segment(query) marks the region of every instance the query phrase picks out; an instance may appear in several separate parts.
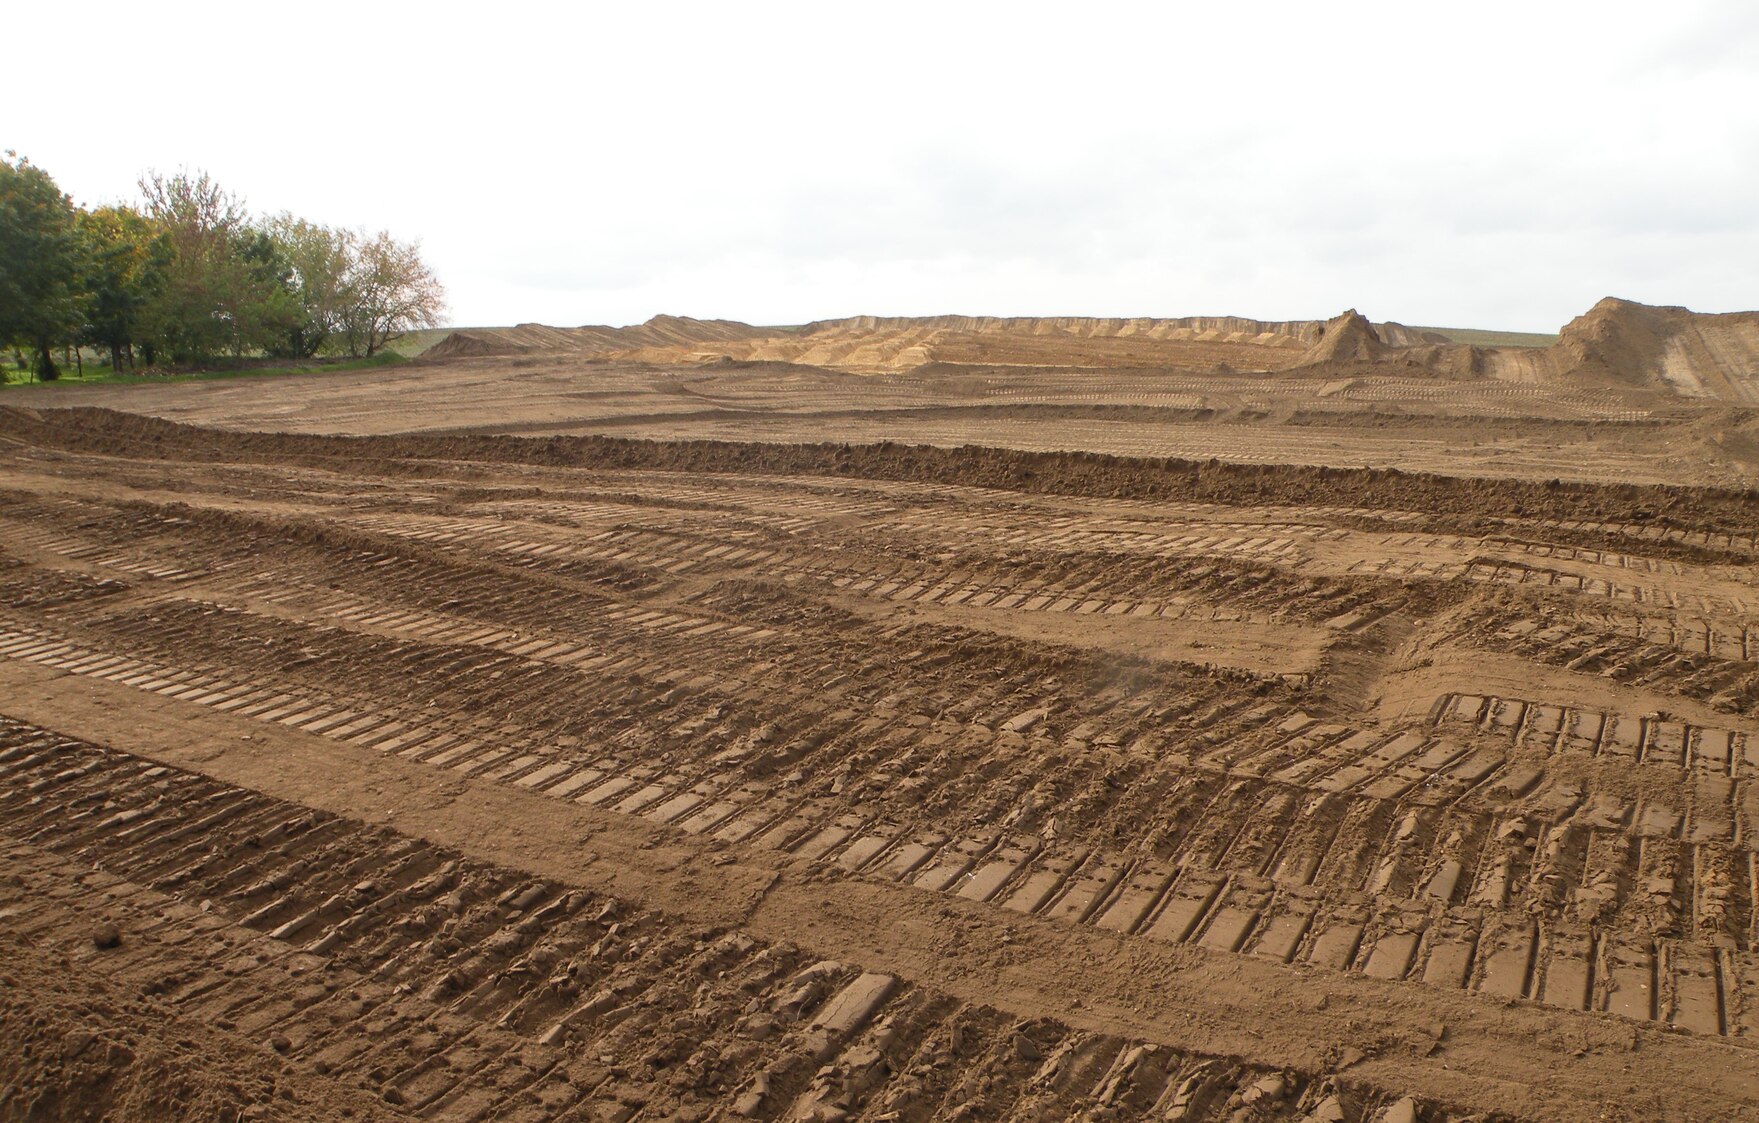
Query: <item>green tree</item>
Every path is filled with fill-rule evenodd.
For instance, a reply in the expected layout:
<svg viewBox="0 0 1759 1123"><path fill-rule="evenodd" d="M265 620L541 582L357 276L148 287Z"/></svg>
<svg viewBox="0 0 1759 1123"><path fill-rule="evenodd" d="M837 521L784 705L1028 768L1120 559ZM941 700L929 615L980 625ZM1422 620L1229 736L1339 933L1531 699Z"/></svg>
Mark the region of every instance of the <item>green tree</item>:
<svg viewBox="0 0 1759 1123"><path fill-rule="evenodd" d="M239 242L239 252L249 272L249 291L238 312L242 326L241 338L275 357L293 356L289 341L302 335L303 312L300 304L297 273L284 246L266 229L252 228Z"/></svg>
<svg viewBox="0 0 1759 1123"><path fill-rule="evenodd" d="M418 244L397 241L385 231L360 240L345 286L346 308L343 333L350 355L372 357L387 344L410 330L438 326L445 306L444 289L430 268L421 260Z"/></svg>
<svg viewBox="0 0 1759 1123"><path fill-rule="evenodd" d="M34 350L37 377L50 381L60 376L53 358L53 347L73 341L83 321L87 299L84 283L86 260L73 203L47 173L9 150L0 161L0 341L26 346Z"/></svg>
<svg viewBox="0 0 1759 1123"><path fill-rule="evenodd" d="M140 181L149 217L165 231L168 251L164 284L150 304L145 317L152 332L178 361L202 363L228 352L236 359L269 343L278 313L276 263L261 252L251 255L254 238L242 200L220 188L207 173L182 172L169 177L151 172Z"/></svg>
<svg viewBox="0 0 1759 1123"><path fill-rule="evenodd" d="M326 227L283 213L267 220L262 229L274 242L290 270L285 283L295 305L295 314L286 330L284 342L275 350L284 357L309 358L344 331L348 306L348 284L360 241L351 231Z"/></svg>
<svg viewBox="0 0 1759 1123"><path fill-rule="evenodd" d="M83 340L107 348L113 370L120 371L125 354L132 366L134 343L144 341L146 311L164 286L169 255L168 237L150 219L127 206L107 206L79 214L79 222L86 245L90 302Z"/></svg>

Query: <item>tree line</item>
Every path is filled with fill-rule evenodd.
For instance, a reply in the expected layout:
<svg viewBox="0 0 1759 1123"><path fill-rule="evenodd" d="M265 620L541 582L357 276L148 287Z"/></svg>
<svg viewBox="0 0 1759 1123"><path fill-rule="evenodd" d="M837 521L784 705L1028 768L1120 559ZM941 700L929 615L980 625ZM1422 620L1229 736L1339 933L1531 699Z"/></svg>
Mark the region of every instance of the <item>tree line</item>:
<svg viewBox="0 0 1759 1123"><path fill-rule="evenodd" d="M380 233L323 226L286 213L256 217L204 172L148 173L140 178L141 202L85 208L75 204L47 172L9 150L0 161L0 344L30 353L34 375L46 381L61 376L55 354L89 346L103 352L114 371L166 364L205 366L255 355L304 360L323 352L370 358L407 330L439 326L445 291L414 245Z"/></svg>

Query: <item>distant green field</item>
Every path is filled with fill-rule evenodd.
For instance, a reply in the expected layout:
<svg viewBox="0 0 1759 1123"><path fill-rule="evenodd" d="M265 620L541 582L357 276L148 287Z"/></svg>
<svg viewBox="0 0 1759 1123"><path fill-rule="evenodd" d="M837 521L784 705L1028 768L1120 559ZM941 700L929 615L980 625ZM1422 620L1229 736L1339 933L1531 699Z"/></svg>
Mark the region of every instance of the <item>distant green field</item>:
<svg viewBox="0 0 1759 1123"><path fill-rule="evenodd" d="M1411 327L1416 332L1432 333L1446 337L1451 342L1482 347L1543 348L1551 346L1559 340L1556 334L1431 327Z"/></svg>
<svg viewBox="0 0 1759 1123"><path fill-rule="evenodd" d="M333 372L368 369L416 357L457 329L448 327L410 332L385 346L381 356L374 359L341 359L328 355L324 361L292 361L279 365L265 364L259 359L241 369L219 366L213 369L147 376L111 373L106 355L94 348L81 348L85 375L81 378L78 366L69 360L64 365L60 382L76 385L154 383L173 381L196 381L309 372ZM0 353L0 386L36 384L29 372L14 367L12 348ZM63 361L58 350L57 362Z"/></svg>
<svg viewBox="0 0 1759 1123"><path fill-rule="evenodd" d="M27 372L13 369L9 363L0 373L0 386L49 386L161 384L176 382L205 381L311 373L334 373L376 369L406 362L406 357L390 349L371 359L332 360L327 362L291 362L286 365L252 365L239 368L226 368L148 375L113 373L107 365L88 360L83 378L72 368L64 369L59 380L47 383L36 383Z"/></svg>

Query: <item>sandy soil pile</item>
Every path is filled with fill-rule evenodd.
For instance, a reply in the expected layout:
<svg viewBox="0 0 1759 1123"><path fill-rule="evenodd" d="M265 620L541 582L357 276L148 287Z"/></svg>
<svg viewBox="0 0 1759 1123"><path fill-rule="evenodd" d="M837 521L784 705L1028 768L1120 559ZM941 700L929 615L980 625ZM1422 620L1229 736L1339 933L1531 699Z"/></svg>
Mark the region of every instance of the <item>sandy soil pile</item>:
<svg viewBox="0 0 1759 1123"><path fill-rule="evenodd" d="M1487 348L1444 343L1402 347L1372 344L1328 352L1317 347L1304 356L1301 365L1351 366L1366 370L1376 365L1401 364L1456 378L1483 378L1536 385L1619 386L1654 390L1686 398L1716 400L1747 407L1759 405L1759 312L1702 315L1680 307L1657 307L1608 297L1561 329L1558 342L1548 348Z"/></svg>
<svg viewBox="0 0 1759 1123"><path fill-rule="evenodd" d="M1708 316L1677 307L1654 307L1609 297L1565 327L1555 348L1559 367L1567 373L1605 377L1645 385L1663 385L1684 396L1716 398L1759 407L1759 311Z"/></svg>
<svg viewBox="0 0 1759 1123"><path fill-rule="evenodd" d="M1372 324L1353 309L1328 321L1262 321L1239 317L1136 318L935 316L927 317L856 317L816 322L788 330L756 328L745 324L663 316L634 327L557 329L537 325L455 332L426 353L434 359L544 353L660 364L698 364L717 361L788 363L869 374L980 366L1040 368L1264 371L1410 369L1456 378L1482 378L1531 384L1618 385L1659 389L1677 395L1759 406L1759 313L1708 315L1608 298L1564 328L1557 344L1547 349L1470 347L1394 323Z"/></svg>
<svg viewBox="0 0 1759 1123"><path fill-rule="evenodd" d="M1327 321L1267 321L1235 316L1199 316L1175 318L1026 317L939 316L923 317L886 317L860 316L807 324L801 332L862 331L871 332L922 329L967 333L1104 338L1139 338L1176 341L1215 340L1238 343L1255 342L1264 345L1288 343L1312 344L1322 338ZM1382 339L1395 346L1442 342L1442 338L1391 322L1374 326Z"/></svg>
<svg viewBox="0 0 1759 1123"><path fill-rule="evenodd" d="M676 348L688 351L698 345L764 338L769 332L732 321L658 315L642 324L625 327L591 326L572 328L557 328L536 324L525 324L512 328L471 329L452 332L423 354L434 358L493 355L511 355L538 352L577 352L583 354L613 354L644 348Z"/></svg>
<svg viewBox="0 0 1759 1123"><path fill-rule="evenodd" d="M562 352L651 363L700 362L717 359L747 362L782 362L870 373L910 371L934 363L1037 366L1279 369L1300 363L1303 349L1319 344L1329 325L1320 321L1263 321L1240 317L1131 318L930 316L926 317L855 317L813 323L781 332L728 322L660 316L634 327L557 329L536 325L454 332L425 354L434 358ZM1438 338L1390 322L1368 330L1391 347L1439 342ZM1335 352L1337 357L1362 358L1359 347Z"/></svg>
<svg viewBox="0 0 1759 1123"><path fill-rule="evenodd" d="M1302 355L1300 366L1345 362L1375 362L1385 357L1391 349L1389 344L1366 319L1353 308L1322 325L1310 348Z"/></svg>

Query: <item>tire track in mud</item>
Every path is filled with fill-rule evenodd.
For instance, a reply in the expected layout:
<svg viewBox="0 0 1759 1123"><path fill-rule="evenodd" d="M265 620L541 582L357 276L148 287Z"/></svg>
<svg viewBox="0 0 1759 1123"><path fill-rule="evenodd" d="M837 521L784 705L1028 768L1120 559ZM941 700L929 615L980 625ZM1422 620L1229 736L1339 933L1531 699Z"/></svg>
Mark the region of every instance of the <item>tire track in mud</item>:
<svg viewBox="0 0 1759 1123"><path fill-rule="evenodd" d="M1611 618L1603 624L1553 610L1534 612L1531 606L1503 607L1483 605L1455 616L1433 634L1438 642L1467 642L1621 683L1655 688L1701 701L1728 713L1754 713L1759 704L1759 636L1741 618L1706 618L1681 615Z"/></svg>
<svg viewBox="0 0 1759 1123"><path fill-rule="evenodd" d="M971 1005L895 977L727 931L698 929L604 896L487 865L418 841L0 717L0 832L9 879L0 889L6 940L51 947L114 924L109 948L85 953L86 967L225 1032L253 1040L311 1074L370 1090L398 1114L433 1119L1026 1119L1031 1118L1328 1120L1445 1118L1434 1105L1331 1075L1268 1070ZM224 823L234 843L216 846L213 830Z"/></svg>
<svg viewBox="0 0 1759 1123"><path fill-rule="evenodd" d="M824 788L784 792L721 761L665 764L598 745L565 746L514 724L471 728L462 709L396 710L369 695L249 682L117 656L49 636L0 631L0 658L17 658L387 752L436 767L630 815L707 839L779 850L856 874L1096 928L1272 959L1664 1021L1700 1033L1744 1035L1759 1028L1743 981L1752 975L1754 864L1744 794L1759 763L1759 745L1735 732L1640 720L1629 761L1685 772L1689 749L1693 802L1685 816L1651 799L1633 808L1567 778L1544 784L1545 772L1494 741L1503 736L1548 755L1585 736L1589 754L1620 766L1624 718L1465 695L1438 700L1436 728L1493 742L1468 753L1468 740L1409 732L1391 737L1290 714L1260 746L1245 750L1236 741L1183 756L1184 778L1154 800L1164 815L1157 847L1120 850L1089 834L984 826L991 817L910 820ZM1590 961L1574 991L1552 982L1552 966L1585 947ZM1605 834L1618 857L1610 867L1591 867L1586 857ZM1029 709L1003 723L1003 732L1029 733L1045 716Z"/></svg>
<svg viewBox="0 0 1759 1123"><path fill-rule="evenodd" d="M508 578L507 566L585 579L602 591L640 595L653 581L632 575L684 573L707 561L716 573L817 589L824 595L855 595L891 603L1157 619L1226 619L1230 611L1319 623L1358 632L1409 599L1394 583L1293 577L1275 566L1212 557L1210 549L1263 541L1249 534L1187 535L1197 552L1175 572L1162 563L1118 555L1042 551L1036 556L1012 553L1004 559L971 558L954 572L882 547L877 551L786 542L765 548L736 546L707 539L684 540L691 557L680 558L623 544L641 531L613 530L592 535L585 544L519 534L493 521L383 518L347 522L367 528L366 536L320 535L339 546L379 546L376 564L396 565L386 552L410 552L399 539L464 560L465 572L445 575L428 566L423 579L448 582L456 599L482 602L482 584ZM228 572L272 543L284 550L318 531L211 515L198 518L205 534L235 536L252 542L250 550L208 560L211 570ZM137 513L124 518L114 532L134 533L143 519ZM341 560L308 550L304 556L328 569ZM186 555L212 552L194 539L180 552ZM297 568L276 575L297 582ZM80 507L80 518L90 525L90 510ZM882 568L868 568L883 555ZM591 544L610 537L610 545Z"/></svg>
<svg viewBox="0 0 1759 1123"><path fill-rule="evenodd" d="M1128 879L1136 895L1148 894L1146 902L1127 897L1112 905L1103 900L1089 903L1082 898L1089 889L1067 890L1055 885L1057 915L1091 916L1111 927L1134 929L1149 922L1147 915L1163 897L1170 899L1194 898L1204 903L1204 911L1188 923L1171 919L1157 929L1179 932L1182 938L1196 938L1208 946L1221 946L1231 950L1243 947L1253 925L1268 914L1263 926L1279 930L1269 946L1274 954L1293 956L1303 941L1311 940L1314 945L1305 952L1343 967L1355 963L1377 974L1400 974L1416 970L1416 959L1402 954L1377 954L1372 937L1363 945L1361 932L1375 927L1361 910L1347 910L1341 918L1327 913L1315 921L1311 910L1295 909L1293 920L1280 908L1265 908L1269 898L1264 888L1242 880L1239 891L1247 900L1258 898L1261 908L1242 908L1222 903L1221 883L1181 874L1175 890L1171 873L1138 870L1130 879L1122 878L1122 870L1132 867L1133 858L1120 863L1110 855L1097 856L1094 851L1084 850L1077 856L1086 871L1078 877L1072 868L1061 876L1074 879L1078 886L1089 880L1098 880L1098 890L1110 891ZM693 802L715 796L715 806L724 807L755 799L754 793L762 784L732 784L725 776L701 778L690 784L691 774L680 776L675 771L664 775L651 767L620 765L609 759L599 761L604 767L568 772L564 783L583 783L580 777L591 776L598 781L591 790L606 800L619 796L614 805L636 811L651 802L667 809L668 814L683 815ZM767 817L775 811L776 799L762 801L762 806L740 815L737 822L717 827L717 834L741 839L748 827L753 835L762 830L767 836L780 831L782 843L804 845L803 837L787 833L812 820L808 811L796 811L791 818L773 822ZM501 646L512 653L568 661L593 650L566 642L547 643L522 638L518 644L505 643ZM1043 840L1017 839L1006 845L997 837L963 843L970 852L962 861L974 870L977 858L991 847L999 852L1034 856L1046 846ZM1479 782L1472 771L1483 754L1476 754L1460 770L1443 777L1428 775L1419 767L1416 782L1485 787L1489 782ZM829 852L838 848L837 834L853 834L851 821L860 822L864 816L843 814L844 826L825 829L824 836L810 840L809 850ZM1189 784L1172 789L1178 801L1168 819L1178 820L1185 807L1198 808L1210 794L1187 791ZM1156 857L1165 857L1178 836L1177 830L1150 824ZM691 633L699 629L687 617L683 620L662 614L640 614L635 618L642 623L656 622L659 627L685 626L680 630ZM1133 798L1143 803L1164 802L1169 788L1145 788L1146 798L1134 794L1138 785L1131 784L1120 803L1128 809ZM412 624L410 619L393 612L388 616L371 614L362 618L365 622L393 627ZM425 623L415 631L426 638L444 639L452 629L445 622ZM994 861L988 864L983 878L975 882L986 895L1002 896L999 887L992 893L987 889L988 882L1002 875ZM1411 937L1424 931L1420 921L1413 932L1410 921L1399 921L1396 943L1414 943ZM1314 759L1324 761L1324 746L1298 742L1296 752L1318 754L1303 763L1310 768ZM1092 802L1109 798L1118 785L1116 777L1106 777L1100 787L1109 790L1094 795ZM468 533L468 527L437 530L435 538L451 539ZM532 752L508 752L500 755L512 763L532 761ZM1502 784L1504 793L1517 795L1525 790L1525 783L1512 781ZM319 712L313 723L321 731L331 727L329 712ZM861 839L851 851L858 856L875 843L872 839ZM1031 720L1032 710L1004 719L1000 724ZM932 881L948 872L937 867L920 875ZM396 560L368 557L366 562L376 567ZM956 863L950 867L955 878L963 877L967 871ZM454 761L449 748L437 754L445 764ZM1013 861L1010 872L1026 869L1026 861ZM1035 866L1030 877L1042 880L1046 871ZM941 837L937 845L945 846L950 843L945 831L935 831ZM1217 914L1229 918L1215 927L1209 918ZM1046 865L1065 858L1046 854L1042 863ZM471 767L488 772L490 763L477 762ZM1206 757L1198 762L1200 767L1213 767L1214 761ZM1352 738L1342 736L1333 743L1350 746ZM478 643L505 637L476 635ZM1019 729L1003 729L1007 732L1029 731L1032 726L1023 723ZM278 717L304 718L305 714L274 714ZM1291 932L1297 942L1283 951ZM1247 928L1234 932L1244 916ZM825 802L821 799L820 804L809 806L809 810L820 810ZM1047 834L1055 842L1055 823ZM910 749L899 747L908 762ZM1237 745L1226 750L1229 755L1239 752ZM1248 877L1263 874L1249 870L1243 872ZM953 864L960 860L956 854L946 860ZM1276 713L1272 710L1257 715L1261 718ZM1121 744L1121 739L1111 734L1110 741ZM1204 716L1210 722L1217 715L1213 712ZM700 814L691 814L690 822L696 822ZM1381 780L1376 783L1382 787L1392 781ZM340 722L346 728L356 723ZM976 892L967 885L965 893ZM869 809L865 817L875 818ZM844 863L855 861L845 856ZM782 800L785 806L794 801Z"/></svg>
<svg viewBox="0 0 1759 1123"><path fill-rule="evenodd" d="M1492 563L1358 563L1387 581L1292 575L1278 565L1227 559L1229 548L1254 549L1269 539L1249 533L1157 537L1193 551L1191 564L1173 572L1125 555L1074 552L1054 534L1042 541L1037 559L972 557L956 573L906 557L893 558L880 570L864 569L820 548L786 540L740 546L715 538L623 527L600 531L579 543L520 533L496 521L386 516L349 521L372 531L472 556L487 549L492 561L579 576L631 592L652 578L635 578L636 571L661 576L689 572L711 562L713 572L752 574L766 580L792 582L806 579L824 590L872 597L894 603L1048 611L1148 619L1209 618L1235 610L1310 621L1354 632L1407 605L1411 579L1425 580L1427 600L1434 598L1435 578L1448 574L1546 592L1629 594L1640 605L1656 595L1574 575ZM1682 651L1715 659L1749 662L1755 635L1742 623L1745 602L1725 597L1717 625L1696 641L1689 623L1675 628ZM1729 668L1710 667L1700 674L1651 673L1634 680L1747 709L1751 685ZM1637 652L1619 652L1602 639L1582 642L1557 664L1577 670L1572 660L1598 646L1601 656L1585 669L1638 660L1640 671L1656 661ZM193 571L134 560L127 569L155 568L162 574L190 575ZM1525 629L1535 606L1524 605L1503 622ZM137 513L111 529L113 534L135 533L145 521ZM1536 658L1555 649L1546 642L1517 649ZM1661 610L1685 613L1685 598L1668 598ZM1479 621L1470 619L1452 638L1470 634ZM188 521L160 516L160 529ZM271 536L278 527L240 525ZM1467 553L1466 540L1455 539L1455 549ZM1713 615L1717 607L1697 598Z"/></svg>
<svg viewBox="0 0 1759 1123"><path fill-rule="evenodd" d="M1360 976L1361 986L1321 986L1311 973L1293 973L1288 980L1264 978L1248 992L1230 986L1231 973L1213 959L1174 958L1148 946L1178 947L1161 942L1144 942L1134 970L1093 973L1090 967L1129 950L1123 944L1109 947L1106 929L1040 923L1031 932L1005 921L1001 926L1002 961L1017 960L1016 968L1000 968L1005 980L1029 964L1062 963L1071 975L1090 974L1091 979L1047 1006L1037 989L1056 985L1044 980L1016 989L1025 979L1011 981L1004 993L1024 996L1035 1016L1063 1017L1056 1010L1079 1010L1073 1021L1101 1031L1133 1025L1133 1033L1156 1039L1155 1026L1191 1026L1177 1039L1188 1052L1220 1039L1257 1040L1262 1025L1264 1038L1281 1040L1281 1046L1266 1046L1281 1065L1313 1071L1324 1040L1354 1042L1378 1072L1410 1072L1393 1083L1411 1088L1449 1088L1444 1095L1462 1098L1462 1104L1499 1105L1500 1110L1528 1114L1516 1106L1538 1088L1520 1062L1536 1039L1542 1054L1557 1040L1577 1039L1591 1052L1574 1060L1561 1053L1544 1070L1565 1083L1542 1085L1567 1097L1543 1096L1546 1108L1532 1107L1534 1118L1579 1118L1591 1118L1590 1105L1610 1089L1630 1083L1618 1078L1618 1056L1638 1044L1638 1035L1618 1038L1617 1023L1603 1031L1586 1024L1541 1023L1534 1014L1462 998L1435 1005L1413 993L1407 998L1374 990L1389 985ZM335 749L317 752L320 741L275 725L254 725L263 732L239 744L238 732L253 725L221 714L205 721L201 710L159 696L143 700L138 720L127 720L118 709L86 709L78 723L85 729L101 729L100 738L142 738L162 760L220 760L220 771L278 791L297 792L321 806L358 809L376 818L385 798L404 791L416 799L439 799L431 811L409 804L397 816L417 833L444 845L473 821L497 840L479 853L496 855L491 861L537 862L524 867L569 881L578 867L618 885L628 884L641 899L656 893L687 915L697 915L710 924L737 924L738 907L731 912L714 904L701 879L726 880L712 870L740 849L698 839L683 844L696 850L698 859L682 859L683 851L665 842L650 860L645 855L667 832L641 817L626 818L635 834L618 825L618 814L560 800L555 814L537 808L552 801L510 785L446 782L427 783L416 776L430 769L337 743ZM970 1003L994 1001L994 951L976 951L994 940L994 929L979 918L985 907L943 895L953 911L928 916L901 898L888 902L887 894L935 899L905 887L874 882L874 892L864 892L856 881L807 877L807 871L824 869L777 852L762 851L797 867L763 907L760 928L795 939L801 914L822 919L806 927L831 940L835 956L883 966L902 953L911 965L905 975L938 975L948 963L963 963L945 982ZM77 675L50 680L39 670L31 676L4 675L23 689L18 699L39 698L33 709L53 714L98 701L90 686L76 686ZM1450 1026L1439 1070L1420 1062L1421 1076L1396 1057L1409 1048L1417 1059L1436 1047L1426 1034L1444 1022ZM1314 1019L1335 1023L1310 1044L1293 1045L1284 1031L1270 1031L1267 1026L1308 1023ZM1689 1035L1642 1036L1644 1050L1662 1056L1687 1049ZM586 867L565 857L583 835L562 826L570 819L583 825L596 855L586 855ZM776 875L755 881L756 868L741 859L725 869L733 884L768 885ZM1595 1055L1611 1062L1611 1082L1606 1071L1583 1083L1573 1068L1599 1065ZM1206 1011L1240 1004L1235 1020L1211 1024ZM1264 1001L1278 1008L1273 1020L1265 1022L1251 1006ZM1128 973L1140 973L1153 984L1118 988ZM1701 1118L1721 1118L1713 1106L1725 1101L1701 1099ZM685 877L678 889L669 889L652 878ZM503 790L510 804L497 809L490 790ZM1105 996L1090 1018L1081 1007L1096 996ZM1671 1062L1682 1070L1698 1063L1682 1053ZM1231 1043L1230 1052L1251 1057L1258 1049ZM219 828L212 837L224 846L235 834ZM1647 1095L1639 1082L1624 1089L1625 1097ZM1737 1086L1724 1086L1716 1095L1740 1097ZM1706 1067L1703 1089L1720 1084ZM1010 934L1025 960L1009 955ZM1308 995L1291 1003L1273 996ZM1477 1075L1460 1080L1448 1069ZM1255 973L1280 972L1289 968L1263 968ZM216 755L226 741L237 747ZM1499 1072L1505 1084L1484 1077ZM1177 962L1176 975L1163 973ZM733 903L723 891L720 903ZM1484 1051L1494 1039L1503 1043ZM673 870L696 870L675 876ZM1336 1014L1313 1014L1329 1008ZM1373 1031L1386 1022L1389 1030Z"/></svg>
<svg viewBox="0 0 1759 1123"><path fill-rule="evenodd" d="M360 758L601 816L608 828L826 885L829 907L872 891L900 895L989 934L1016 924L1185 957L1221 978L1258 971L1302 990L1328 979L1395 988L1412 1009L1555 1011L1557 1034L1672 1031L1695 1049L1745 1049L1758 1031L1753 699L1742 693L1754 624L1749 581L1690 552L1742 549L1734 532L1570 520L1553 543L1524 521L1521 539L1437 535L1449 517L1414 513L1432 482L1378 490L1383 507L1314 506L1245 506L1015 493L966 485L524 467L454 463L413 478L249 469L238 487L191 488L193 506L138 495L130 463L68 456L0 494L0 663L183 711L193 736L239 718L275 737L309 734ZM911 1066L886 1051L886 1081L834 1075L737 1068L707 1114L729 1114L749 1092L759 1118L941 1118L966 1099L981 1117L1375 1118L1392 1099L1327 1103L1324 1065L1212 1083L1134 1036L1075 1030L1031 1040L1035 1066L945 978L946 992L897 1009L911 1050L950 1043ZM1224 648L1232 626L1270 621L1323 634L1330 647L1315 674L1210 670L1171 658L1120 658L1099 644L1016 637L983 622L1055 618L1092 627L1208 623ZM323 883L302 897L272 869L238 925L295 944L352 916L353 826L288 863ZM398 1112L463 1101L465 1084L527 1047L471 1029L474 1065L389 1059L366 1085ZM1395 651L1456 660L1373 713L1364 705L1389 677ZM252 836L251 805L216 796L184 842ZM646 1038L607 1036L604 1069L629 1068ZM674 1101L607 1097L639 1118L668 1118ZM1685 717L1655 709L1671 695L1722 703L1728 721L1688 702ZM494 992L501 964L447 998ZM1465 664L1479 650L1508 656L1493 676ZM1629 489L1582 504L1609 509L1653 494ZM385 937L383 963L413 963ZM1023 1073L988 1082L983 1064ZM921 991L900 981L883 1005ZM117 778L91 775L94 800Z"/></svg>

